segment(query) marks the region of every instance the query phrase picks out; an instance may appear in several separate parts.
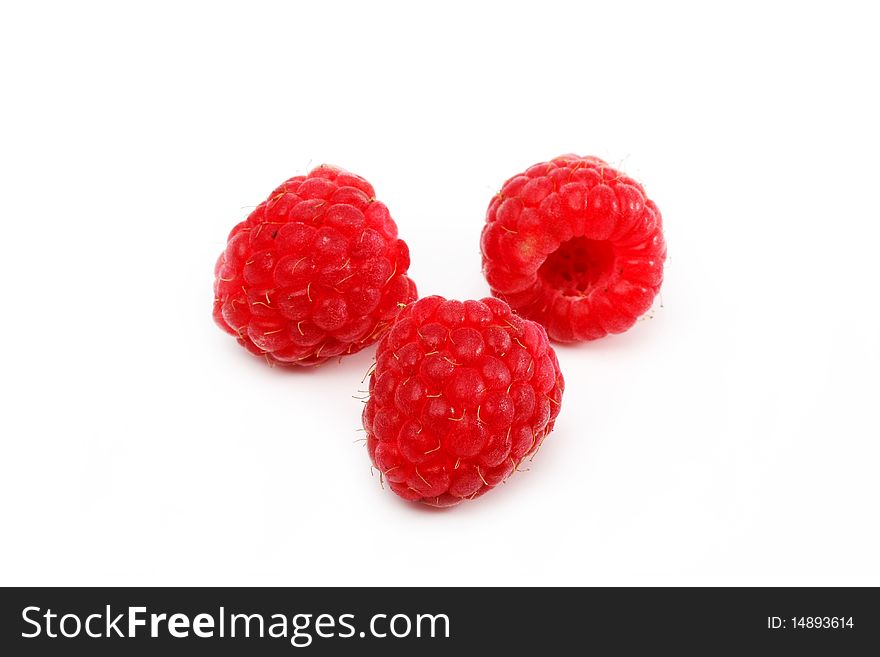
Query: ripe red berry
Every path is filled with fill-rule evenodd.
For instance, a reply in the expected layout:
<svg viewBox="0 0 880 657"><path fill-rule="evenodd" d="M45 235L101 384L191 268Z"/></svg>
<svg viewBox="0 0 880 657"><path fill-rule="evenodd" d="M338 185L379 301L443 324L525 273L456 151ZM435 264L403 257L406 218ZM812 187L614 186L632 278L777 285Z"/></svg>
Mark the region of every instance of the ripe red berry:
<svg viewBox="0 0 880 657"><path fill-rule="evenodd" d="M508 180L490 204L481 240L484 273L494 294L504 299L520 314L544 325L551 339L561 342L589 340L628 330L651 306L662 282L666 250L660 213L655 203L647 198L641 185L597 158L567 155L534 166Z"/></svg>
<svg viewBox="0 0 880 657"><path fill-rule="evenodd" d="M481 495L506 479L526 457L534 453L555 424L565 384L555 355L542 326L513 314L507 304L496 298L461 302L435 296L422 299L402 310L389 333L379 343L376 366L369 383L370 396L363 413L369 455L394 492L405 499L446 507Z"/></svg>
<svg viewBox="0 0 880 657"><path fill-rule="evenodd" d="M372 186L365 179L333 166L321 165L305 176L295 176L281 185L243 221L231 230L226 248L216 263L213 316L219 326L234 336L247 350L286 365L315 365L335 356L353 353L379 340L403 305L416 299L416 285L406 276L410 261L407 245L397 237L397 227L384 204L376 200Z"/></svg>

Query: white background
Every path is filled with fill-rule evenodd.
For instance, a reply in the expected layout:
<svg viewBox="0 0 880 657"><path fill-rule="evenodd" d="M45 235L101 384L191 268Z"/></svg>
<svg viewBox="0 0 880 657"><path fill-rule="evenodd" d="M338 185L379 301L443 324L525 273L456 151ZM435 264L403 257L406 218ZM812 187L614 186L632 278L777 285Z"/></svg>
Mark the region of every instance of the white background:
<svg viewBox="0 0 880 657"><path fill-rule="evenodd" d="M615 3L239 3L6 3L0 16L2 235L2 456L0 460L0 584L506 585L527 584L880 584L878 376L880 361L877 60L876 25L862 3L617 4ZM637 177L663 211L670 252L661 306L627 334L557 351L568 384L557 428L525 473L478 501L440 512L410 506L379 486L363 446L357 396L373 350L311 371L284 371L249 355L211 323L212 269L230 228L284 179L328 161L369 178L410 244L418 290L462 299L485 297L478 242L486 205L505 179L534 163L568 152L599 155Z"/></svg>

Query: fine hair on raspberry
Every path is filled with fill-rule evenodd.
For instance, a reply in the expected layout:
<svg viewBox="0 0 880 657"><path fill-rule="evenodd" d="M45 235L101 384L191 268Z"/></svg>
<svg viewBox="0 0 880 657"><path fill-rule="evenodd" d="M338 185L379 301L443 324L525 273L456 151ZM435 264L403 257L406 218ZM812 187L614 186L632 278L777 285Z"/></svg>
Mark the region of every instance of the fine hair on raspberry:
<svg viewBox="0 0 880 657"><path fill-rule="evenodd" d="M652 305L662 283L666 251L660 211L639 183L597 158L567 155L534 166L506 181L489 206L481 240L483 271L494 295L506 300L520 315L542 323L550 338L561 343L592 340L628 330Z"/></svg>
<svg viewBox="0 0 880 657"><path fill-rule="evenodd" d="M362 413L369 456L393 492L405 499L435 506L450 506L482 495L508 478L528 456L532 456L552 429L560 409L564 385L557 358L541 325L514 315L509 306L498 298L458 301L432 295L402 309L393 326L379 343L375 368L369 382L370 396Z"/></svg>
<svg viewBox="0 0 880 657"><path fill-rule="evenodd" d="M307 175L294 176L282 184L243 221L232 229L224 252L218 258L215 269L213 316L217 324L251 352L263 356L272 364L313 366L333 357L354 353L375 342L386 332L400 308L417 298L415 283L406 275L410 264L409 251L385 205L376 199L374 189L365 179L336 167L322 164Z"/></svg>

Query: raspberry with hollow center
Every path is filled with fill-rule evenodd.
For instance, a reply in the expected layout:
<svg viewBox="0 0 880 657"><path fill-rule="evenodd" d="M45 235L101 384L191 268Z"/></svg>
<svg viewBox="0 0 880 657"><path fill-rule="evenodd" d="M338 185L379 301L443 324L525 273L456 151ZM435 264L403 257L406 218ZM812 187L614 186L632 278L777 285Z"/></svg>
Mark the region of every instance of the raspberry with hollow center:
<svg viewBox="0 0 880 657"><path fill-rule="evenodd" d="M568 155L535 165L508 180L490 204L481 240L484 273L494 294L508 302L519 314L542 323L551 339L561 342L591 340L628 330L651 306L662 282L666 250L659 208L647 198L641 185L597 158Z"/></svg>
<svg viewBox="0 0 880 657"><path fill-rule="evenodd" d="M555 354L541 325L514 315L508 305L497 298L461 302L432 295L404 308L378 347L376 365L369 382L370 397L363 411L369 457L397 496L435 506L449 506L478 497L505 480L523 460L533 454L554 426L565 385Z"/></svg>
<svg viewBox="0 0 880 657"><path fill-rule="evenodd" d="M294 176L281 185L242 222L232 228L225 251L218 258L215 269L213 316L217 324L253 353L265 356L270 363L305 366L315 365L335 356L353 353L377 341L388 328L401 307L416 298L416 287L407 274L410 261L407 245L398 238L397 227L384 204L375 200L373 187L361 177L328 165L319 166L304 176Z"/></svg>

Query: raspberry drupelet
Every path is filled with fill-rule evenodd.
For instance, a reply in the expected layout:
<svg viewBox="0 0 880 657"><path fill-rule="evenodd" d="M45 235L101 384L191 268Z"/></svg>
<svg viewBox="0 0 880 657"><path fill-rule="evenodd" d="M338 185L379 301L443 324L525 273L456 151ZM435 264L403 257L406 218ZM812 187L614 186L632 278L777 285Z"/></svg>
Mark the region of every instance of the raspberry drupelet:
<svg viewBox="0 0 880 657"><path fill-rule="evenodd" d="M506 300L520 315L542 323L551 339L560 342L588 341L628 330L651 306L662 282L666 250L660 212L655 203L647 198L641 185L597 158L567 155L534 166L508 180L490 204L481 240L484 273L494 295Z"/></svg>
<svg viewBox="0 0 880 657"><path fill-rule="evenodd" d="M506 479L524 459L533 454L553 428L561 404L564 382L555 354L541 325L515 315L506 303L496 298L461 302L432 295L404 308L378 346L376 365L369 382L370 397L362 413L370 458L392 490L402 498L435 506L450 506L482 495Z"/></svg>
<svg viewBox="0 0 880 657"><path fill-rule="evenodd" d="M416 300L416 287L407 275L410 260L407 245L398 238L398 230L385 205L375 199L374 189L365 179L336 167L323 164L304 176L294 176L281 185L242 222L232 228L226 248L216 262L213 315L216 323L252 353L265 356L270 363L305 366L315 365L335 356L354 353L380 339L402 306Z"/></svg>

